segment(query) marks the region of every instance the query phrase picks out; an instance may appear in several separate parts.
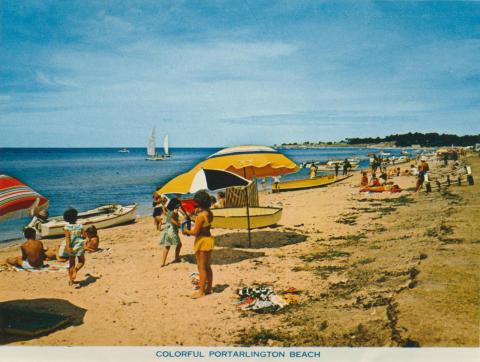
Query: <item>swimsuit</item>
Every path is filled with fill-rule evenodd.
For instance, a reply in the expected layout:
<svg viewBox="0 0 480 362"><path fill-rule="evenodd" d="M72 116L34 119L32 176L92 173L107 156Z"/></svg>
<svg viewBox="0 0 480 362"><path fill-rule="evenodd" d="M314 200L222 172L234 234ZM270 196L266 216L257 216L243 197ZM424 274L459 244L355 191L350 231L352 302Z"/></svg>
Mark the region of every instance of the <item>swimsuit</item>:
<svg viewBox="0 0 480 362"><path fill-rule="evenodd" d="M66 258L70 256L83 256L84 252L84 242L85 240L82 235L83 231L83 225L77 224L67 224L64 228L65 231L69 231L70 235L70 242L71 254L67 253L66 248L66 240L64 239L59 249L59 254L62 258Z"/></svg>
<svg viewBox="0 0 480 362"><path fill-rule="evenodd" d="M160 238L159 245L164 246L175 246L179 244L180 243L180 239L178 233L178 226L171 223L172 211L167 211L166 216L165 228L163 230Z"/></svg>
<svg viewBox="0 0 480 362"><path fill-rule="evenodd" d="M31 264L27 261L29 260L23 260L22 264L22 268L25 269L38 269L34 267L30 265Z"/></svg>
<svg viewBox="0 0 480 362"><path fill-rule="evenodd" d="M198 235L195 240L194 245L194 250L195 252L200 251L212 251L214 248L214 241L215 241L214 237L210 236L208 236ZM210 226L210 222L206 218L205 220L202 229L207 228Z"/></svg>

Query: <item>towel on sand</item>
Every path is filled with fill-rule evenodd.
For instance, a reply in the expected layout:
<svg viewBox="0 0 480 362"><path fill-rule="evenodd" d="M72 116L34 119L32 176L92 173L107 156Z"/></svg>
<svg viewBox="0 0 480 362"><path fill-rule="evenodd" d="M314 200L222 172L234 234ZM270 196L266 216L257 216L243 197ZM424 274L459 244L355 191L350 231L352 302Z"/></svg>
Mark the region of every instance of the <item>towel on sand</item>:
<svg viewBox="0 0 480 362"><path fill-rule="evenodd" d="M30 268L26 269L14 266L13 268L15 271L34 272L55 272L64 270L68 269L68 263L50 262L49 264L45 264L40 268Z"/></svg>

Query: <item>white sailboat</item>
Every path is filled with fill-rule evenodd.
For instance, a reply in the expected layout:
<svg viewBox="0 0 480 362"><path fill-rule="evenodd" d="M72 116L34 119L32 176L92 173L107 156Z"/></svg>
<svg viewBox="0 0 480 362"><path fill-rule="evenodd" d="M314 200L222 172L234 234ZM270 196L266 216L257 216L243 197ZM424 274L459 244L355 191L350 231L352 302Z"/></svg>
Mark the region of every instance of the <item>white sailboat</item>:
<svg viewBox="0 0 480 362"><path fill-rule="evenodd" d="M156 130L154 126L148 142L147 151L147 156L146 160L153 161L157 161L164 160L164 158L163 157L158 155L156 151Z"/></svg>
<svg viewBox="0 0 480 362"><path fill-rule="evenodd" d="M164 149L164 153L163 157L166 158L170 158L171 156L169 152L169 137L167 133L164 138L164 142L163 145Z"/></svg>

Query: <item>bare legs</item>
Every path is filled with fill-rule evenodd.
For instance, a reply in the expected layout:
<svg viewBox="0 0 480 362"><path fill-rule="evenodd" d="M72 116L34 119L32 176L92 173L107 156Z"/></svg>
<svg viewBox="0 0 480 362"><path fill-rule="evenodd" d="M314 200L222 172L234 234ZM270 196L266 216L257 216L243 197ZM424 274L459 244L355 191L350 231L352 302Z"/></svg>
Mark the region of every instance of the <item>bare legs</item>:
<svg viewBox="0 0 480 362"><path fill-rule="evenodd" d="M160 231L162 230L163 218L162 216L157 216L153 217L154 219L154 224L157 230Z"/></svg>
<svg viewBox="0 0 480 362"><path fill-rule="evenodd" d="M170 249L170 246L166 246L163 248L162 261L161 267L164 267L166 264L166 260L168 253Z"/></svg>
<svg viewBox="0 0 480 362"><path fill-rule="evenodd" d="M180 257L180 253L182 245L181 243L178 243L175 248L175 258L173 262L173 263L177 263L181 261ZM162 258L162 262L161 267L163 267L166 265L166 261L170 248L170 246L164 246L163 251Z"/></svg>
<svg viewBox="0 0 480 362"><path fill-rule="evenodd" d="M69 259L69 267L68 271L69 275L69 285L73 285L74 282L76 278L77 272L84 266L85 262L85 257L86 256L82 255L78 257L78 264L74 263L76 262L75 256L70 256Z"/></svg>
<svg viewBox="0 0 480 362"><path fill-rule="evenodd" d="M21 267L23 266L23 259L20 257L10 257L6 259L7 264L14 266Z"/></svg>
<svg viewBox="0 0 480 362"><path fill-rule="evenodd" d="M180 257L180 253L182 245L181 242L179 242L176 247L175 250L175 256L174 263L177 263L181 261Z"/></svg>
<svg viewBox="0 0 480 362"><path fill-rule="evenodd" d="M212 251L197 251L195 255L196 255L197 264L199 272L199 291L192 296L194 298L198 298L207 294L211 294L212 290L213 276L213 272L211 268L211 257Z"/></svg>

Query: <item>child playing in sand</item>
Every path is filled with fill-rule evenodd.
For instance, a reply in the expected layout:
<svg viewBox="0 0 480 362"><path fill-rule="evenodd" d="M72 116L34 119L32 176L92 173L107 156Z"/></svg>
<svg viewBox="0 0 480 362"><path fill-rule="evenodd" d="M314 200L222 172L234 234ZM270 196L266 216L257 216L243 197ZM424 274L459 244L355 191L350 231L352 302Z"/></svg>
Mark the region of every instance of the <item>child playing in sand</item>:
<svg viewBox="0 0 480 362"><path fill-rule="evenodd" d="M175 256L174 263L180 262L180 252L182 245L179 236L179 228L181 224L179 220L179 215L178 210L181 206L181 202L176 198L172 198L168 203L166 207L166 216L165 227L161 235L159 243L160 246L164 247L161 267L164 267L166 264L166 259L171 246L175 246Z"/></svg>
<svg viewBox="0 0 480 362"><path fill-rule="evenodd" d="M25 228L24 235L27 241L20 246L22 257L15 257L7 258L6 262L10 265L20 267L24 269L28 269L39 268L43 266L43 262L45 259L43 244L38 240L36 240L36 233L35 229L31 228Z"/></svg>
<svg viewBox="0 0 480 362"><path fill-rule="evenodd" d="M64 212L63 218L68 224L64 227L65 239L60 246L58 254L60 258L68 258L69 262L69 267L68 271L69 275L69 285L73 285L78 271L84 266L85 262L84 249L85 233L82 225L76 223L78 216L78 210L71 208ZM76 258L78 258L78 264L76 264Z"/></svg>
<svg viewBox="0 0 480 362"><path fill-rule="evenodd" d="M211 234L210 230L213 219L213 215L210 209L210 197L206 191L199 191L194 195L194 199L197 205L198 210L194 228L193 230L182 229L183 235L188 235L195 236L194 249L200 276L199 291L192 295L192 298L198 298L212 293L213 277L213 272L211 268L211 258L214 247L214 239Z"/></svg>
<svg viewBox="0 0 480 362"><path fill-rule="evenodd" d="M85 242L85 246L84 250L88 252L94 252L98 251L99 245L99 238L98 233L96 227L93 225L88 228L85 231L86 238Z"/></svg>

